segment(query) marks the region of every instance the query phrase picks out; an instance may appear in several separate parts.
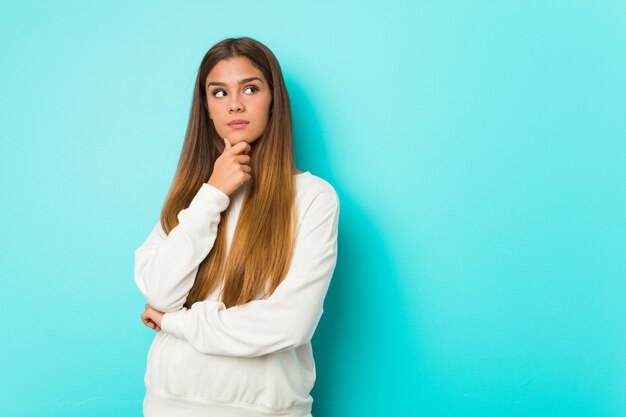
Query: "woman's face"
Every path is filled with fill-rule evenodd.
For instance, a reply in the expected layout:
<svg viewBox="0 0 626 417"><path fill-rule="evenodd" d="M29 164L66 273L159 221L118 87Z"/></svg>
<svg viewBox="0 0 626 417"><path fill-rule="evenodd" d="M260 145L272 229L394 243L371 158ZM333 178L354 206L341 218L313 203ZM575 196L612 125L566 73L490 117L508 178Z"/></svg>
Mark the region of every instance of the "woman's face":
<svg viewBox="0 0 626 417"><path fill-rule="evenodd" d="M244 141L251 144L263 134L268 123L272 96L269 86L260 70L255 67L248 58L239 56L219 61L210 72L205 81L208 112L217 132L221 138L226 137L232 145ZM232 124L236 120L244 120L243 124Z"/></svg>

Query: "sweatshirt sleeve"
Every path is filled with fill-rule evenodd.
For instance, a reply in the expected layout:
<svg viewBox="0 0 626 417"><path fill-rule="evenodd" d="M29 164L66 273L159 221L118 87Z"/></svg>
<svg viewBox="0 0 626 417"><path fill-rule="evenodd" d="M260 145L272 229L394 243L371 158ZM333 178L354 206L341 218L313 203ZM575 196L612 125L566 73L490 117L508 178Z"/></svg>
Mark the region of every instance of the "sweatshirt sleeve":
<svg viewBox="0 0 626 417"><path fill-rule="evenodd" d="M134 278L137 286L150 305L157 310L164 312L176 311L181 309L194 282L199 265L212 249L216 237L221 212L227 208L230 202L230 197L217 188L204 182L187 208L180 211L177 216L179 223L166 237L159 220L141 247L135 250Z"/></svg>
<svg viewBox="0 0 626 417"><path fill-rule="evenodd" d="M196 302L190 309L184 308L178 311L166 313L162 319L161 330L186 340L200 352L209 354L242 357L259 356L296 347L310 341L323 312L323 303L336 265L339 210L339 200L334 189L330 187L314 197L307 208L297 232L293 256L288 273L270 297L260 300L253 300L245 304L228 308L221 301L207 300Z"/></svg>

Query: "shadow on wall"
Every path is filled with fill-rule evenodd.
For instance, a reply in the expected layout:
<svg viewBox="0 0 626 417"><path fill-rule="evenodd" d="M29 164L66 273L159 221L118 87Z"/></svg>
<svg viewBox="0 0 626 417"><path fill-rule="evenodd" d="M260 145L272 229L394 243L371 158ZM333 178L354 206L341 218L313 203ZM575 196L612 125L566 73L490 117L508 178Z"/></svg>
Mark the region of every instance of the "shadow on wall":
<svg viewBox="0 0 626 417"><path fill-rule="evenodd" d="M328 154L325 147L331 134L324 133L314 108L296 82L289 79L287 83L292 103L297 166L329 181L339 194L341 206L337 264L325 303L324 313L312 341L316 366L317 378L313 393L313 417L395 415L404 415L411 409L410 405L420 384L419 378L416 329L411 329L410 309L405 305L405 292L391 252L395 243L385 241L377 226L377 221L367 213L368 202L355 202L348 191L331 173L325 161L341 164L341 157Z"/></svg>

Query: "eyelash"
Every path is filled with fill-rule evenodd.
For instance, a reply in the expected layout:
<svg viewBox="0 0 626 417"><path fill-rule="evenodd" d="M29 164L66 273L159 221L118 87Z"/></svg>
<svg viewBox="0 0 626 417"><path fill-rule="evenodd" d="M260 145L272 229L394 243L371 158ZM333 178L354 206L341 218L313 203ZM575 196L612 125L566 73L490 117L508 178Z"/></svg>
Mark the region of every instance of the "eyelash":
<svg viewBox="0 0 626 417"><path fill-rule="evenodd" d="M244 88L244 90L249 88L254 90L254 92L253 94L259 91L259 89L255 86L248 86ZM221 89L216 89L211 92L211 97L212 95L214 98L216 93L222 91L222 92L225 90ZM215 97L217 98L222 98L220 97Z"/></svg>

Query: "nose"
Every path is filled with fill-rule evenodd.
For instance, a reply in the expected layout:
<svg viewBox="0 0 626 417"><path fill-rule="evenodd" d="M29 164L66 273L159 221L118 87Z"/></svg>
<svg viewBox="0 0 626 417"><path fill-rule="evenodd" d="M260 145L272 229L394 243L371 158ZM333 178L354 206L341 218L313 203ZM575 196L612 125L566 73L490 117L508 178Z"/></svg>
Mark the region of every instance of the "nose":
<svg viewBox="0 0 626 417"><path fill-rule="evenodd" d="M233 96L234 98L232 102L230 103L230 107L229 111L230 113L243 111L243 104L242 104L237 96Z"/></svg>

